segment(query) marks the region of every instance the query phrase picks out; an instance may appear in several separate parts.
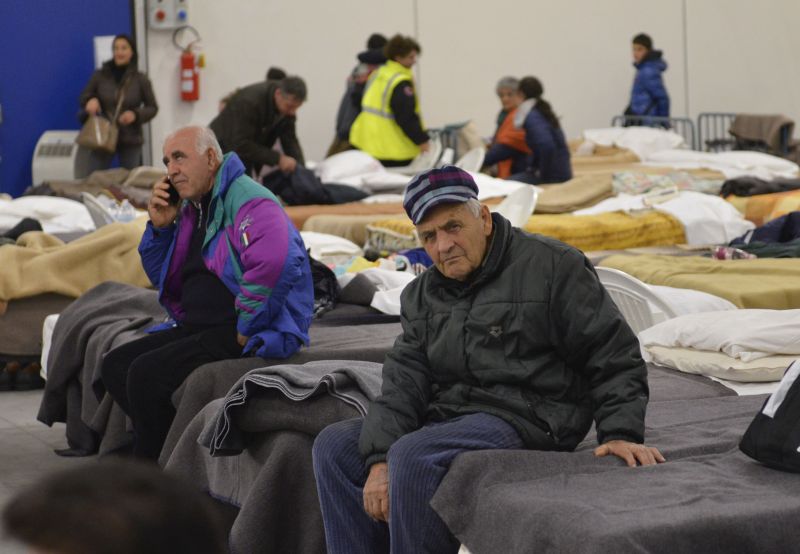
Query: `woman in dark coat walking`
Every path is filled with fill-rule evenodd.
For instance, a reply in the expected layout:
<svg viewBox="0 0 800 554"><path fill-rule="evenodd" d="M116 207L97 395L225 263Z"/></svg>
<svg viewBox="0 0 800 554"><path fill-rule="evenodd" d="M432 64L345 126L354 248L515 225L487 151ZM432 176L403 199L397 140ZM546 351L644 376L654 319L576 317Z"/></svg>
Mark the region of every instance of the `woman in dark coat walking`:
<svg viewBox="0 0 800 554"><path fill-rule="evenodd" d="M150 81L147 76L137 70L137 53L131 38L125 34L116 35L113 41L113 58L104 64L101 69L95 71L80 96L81 111L79 117L83 123L90 114L102 114L110 119L114 116L120 95L125 93L116 120L119 131L118 143L116 153L121 167L130 169L141 165L141 146L143 142L142 125L152 119L156 115L158 108ZM110 168L114 154L92 150L90 156L90 171Z"/></svg>

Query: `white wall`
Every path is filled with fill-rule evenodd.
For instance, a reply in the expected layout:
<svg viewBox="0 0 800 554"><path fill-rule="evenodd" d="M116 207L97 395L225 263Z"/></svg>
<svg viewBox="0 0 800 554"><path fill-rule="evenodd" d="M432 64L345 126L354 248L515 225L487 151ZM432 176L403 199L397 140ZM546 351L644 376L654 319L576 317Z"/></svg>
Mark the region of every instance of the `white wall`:
<svg viewBox="0 0 800 554"><path fill-rule="evenodd" d="M562 0L558 3L539 0L353 0L346 3L310 0L277 3L260 0L230 0L224 3L196 0L190 5L191 24L201 33L207 68L201 71L201 100L196 103L182 103L178 96L178 51L171 43L171 31L148 31L148 68L161 109L152 126L155 159L161 159L160 146L166 133L188 123L208 124L216 113L218 100L233 89L263 79L268 66L276 65L306 78L310 97L299 113L298 133L308 159L321 159L332 139L335 115L346 78L371 31L416 35L424 51L416 68L425 122L432 127L473 118L483 135L491 135L499 106L493 90L497 79L505 75L536 75L545 85L545 96L553 105L570 137L578 136L582 129L604 126L626 106L634 73L630 56L630 39L639 31L649 32L670 66L664 78L672 99L672 115L696 117L699 111L745 111L761 113L785 113L800 123L800 73L793 58L800 50L800 33L794 32L800 17L800 2L792 0L690 0Z"/></svg>

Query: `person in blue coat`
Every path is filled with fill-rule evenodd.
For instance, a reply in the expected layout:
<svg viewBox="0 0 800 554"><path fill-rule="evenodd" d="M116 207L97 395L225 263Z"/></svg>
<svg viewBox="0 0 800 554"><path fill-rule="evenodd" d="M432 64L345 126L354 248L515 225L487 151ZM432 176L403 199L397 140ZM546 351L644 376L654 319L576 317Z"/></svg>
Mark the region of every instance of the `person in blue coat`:
<svg viewBox="0 0 800 554"><path fill-rule="evenodd" d="M670 99L663 82L662 74L667 68L667 64L662 58L662 51L652 49L652 38L642 32L634 37L632 46L634 65L637 71L632 88L630 102L625 114L631 116L646 116L669 117L670 111Z"/></svg>
<svg viewBox="0 0 800 554"><path fill-rule="evenodd" d="M525 141L531 151L526 170L512 175L508 179L534 184L561 183L572 178L569 149L558 119L549 103L542 98L543 86L536 77L529 76L521 79L519 83L519 92L524 99L517 109L514 118L514 126L525 130Z"/></svg>

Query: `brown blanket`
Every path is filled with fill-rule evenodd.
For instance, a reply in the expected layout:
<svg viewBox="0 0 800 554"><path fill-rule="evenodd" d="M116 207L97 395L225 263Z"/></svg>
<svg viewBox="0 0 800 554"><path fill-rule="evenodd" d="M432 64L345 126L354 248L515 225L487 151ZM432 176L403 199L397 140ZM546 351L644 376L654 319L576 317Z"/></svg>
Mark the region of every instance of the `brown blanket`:
<svg viewBox="0 0 800 554"><path fill-rule="evenodd" d="M66 244L57 238L42 232L31 232L23 234L15 244L0 247L0 302L51 292L76 298L91 288L105 281L114 281L142 287L152 286L143 269L137 249L147 220L143 217L128 223L114 223Z"/></svg>

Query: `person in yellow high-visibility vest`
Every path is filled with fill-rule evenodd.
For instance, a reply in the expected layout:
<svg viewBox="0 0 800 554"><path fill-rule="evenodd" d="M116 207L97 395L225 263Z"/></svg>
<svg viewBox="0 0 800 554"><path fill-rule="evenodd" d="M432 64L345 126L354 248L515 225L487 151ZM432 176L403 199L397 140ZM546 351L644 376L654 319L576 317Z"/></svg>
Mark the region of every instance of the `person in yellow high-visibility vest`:
<svg viewBox="0 0 800 554"><path fill-rule="evenodd" d="M429 138L420 115L419 104L414 88L413 74L411 69L421 51L420 45L412 38L396 35L385 45L386 63L372 73L362 100L361 111L351 127L349 141L354 147L371 155L388 167L406 165L421 152L430 149Z"/></svg>

